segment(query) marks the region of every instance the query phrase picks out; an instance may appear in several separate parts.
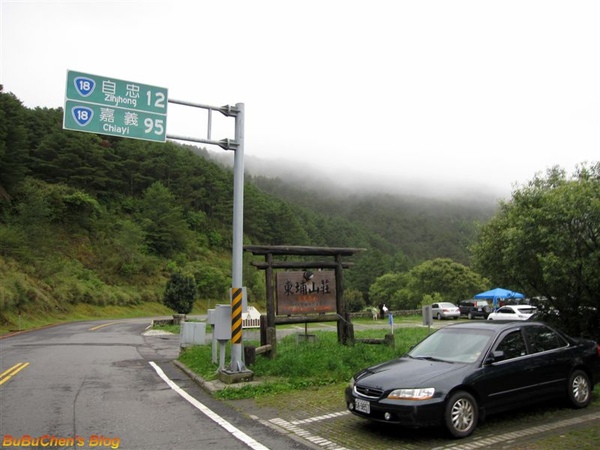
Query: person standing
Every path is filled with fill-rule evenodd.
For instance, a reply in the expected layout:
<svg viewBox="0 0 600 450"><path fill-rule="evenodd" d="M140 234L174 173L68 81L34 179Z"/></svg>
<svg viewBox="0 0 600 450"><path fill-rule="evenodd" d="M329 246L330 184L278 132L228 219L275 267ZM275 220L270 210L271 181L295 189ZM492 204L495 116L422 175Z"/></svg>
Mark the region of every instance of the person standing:
<svg viewBox="0 0 600 450"><path fill-rule="evenodd" d="M374 306L371 309L372 316L373 320L378 320L378 308Z"/></svg>

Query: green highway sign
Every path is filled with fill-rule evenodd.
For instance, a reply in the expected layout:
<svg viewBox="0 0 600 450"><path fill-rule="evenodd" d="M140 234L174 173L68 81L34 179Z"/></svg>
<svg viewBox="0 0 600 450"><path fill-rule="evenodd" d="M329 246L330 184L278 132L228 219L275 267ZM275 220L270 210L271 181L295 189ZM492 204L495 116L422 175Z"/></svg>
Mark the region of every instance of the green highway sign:
<svg viewBox="0 0 600 450"><path fill-rule="evenodd" d="M166 138L166 116L118 108L112 108L88 103L66 100L63 124L64 129L140 139L165 142Z"/></svg>
<svg viewBox="0 0 600 450"><path fill-rule="evenodd" d="M166 130L168 95L168 89L118 79L98 76L68 70L67 78L66 95L63 124L64 129L162 142L166 142Z"/></svg>

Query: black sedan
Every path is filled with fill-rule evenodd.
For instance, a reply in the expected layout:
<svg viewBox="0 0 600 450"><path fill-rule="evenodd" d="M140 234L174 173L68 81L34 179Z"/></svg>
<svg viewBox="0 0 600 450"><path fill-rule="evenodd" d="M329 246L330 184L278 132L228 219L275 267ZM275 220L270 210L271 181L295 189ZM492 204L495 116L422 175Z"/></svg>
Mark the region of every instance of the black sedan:
<svg viewBox="0 0 600 450"><path fill-rule="evenodd" d="M540 322L503 322L488 321L452 324L431 334L401 358L362 370L355 375L345 393L347 407L353 414L367 419L413 427L444 425L452 436L459 438L470 435L485 415L519 407L552 398L564 398L575 408L585 408L591 401L592 391L600 376L600 346L594 341L572 338Z"/></svg>

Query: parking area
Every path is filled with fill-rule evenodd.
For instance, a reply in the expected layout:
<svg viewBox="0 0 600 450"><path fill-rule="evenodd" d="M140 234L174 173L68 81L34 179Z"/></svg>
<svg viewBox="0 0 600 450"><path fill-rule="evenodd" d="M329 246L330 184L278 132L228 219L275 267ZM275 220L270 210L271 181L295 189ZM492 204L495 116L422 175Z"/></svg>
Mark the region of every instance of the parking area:
<svg viewBox="0 0 600 450"><path fill-rule="evenodd" d="M356 417L346 410L342 386L327 386L319 388L256 399L230 400L224 401L243 414L266 425L283 434L291 435L316 449L341 450L368 449L489 449L554 450L558 448L572 448L568 445L557 447L555 442L545 443L549 437L566 438L580 430L593 430L597 438L592 442L577 442L576 448L593 449L600 440L600 406L597 401L585 409L577 410L556 403L542 404L530 408L492 416L480 425L472 435L464 439L451 439L443 428L408 429L386 424L375 423ZM356 329L389 326L382 322L371 324L355 324ZM432 328L440 328L457 321L451 320L436 321L432 323ZM292 328L287 330L277 330L285 333L305 331ZM395 326L420 326L414 323ZM593 394L599 396L599 388ZM330 324L322 324L323 329ZM570 439L560 439L566 443Z"/></svg>
<svg viewBox="0 0 600 450"><path fill-rule="evenodd" d="M498 449L545 449L534 444L550 436L563 436L580 429L587 428L600 429L600 407L592 406L583 410L578 410L550 405L542 405L515 413L492 416L468 438L457 440L449 438L444 429L430 428L414 430L366 421L354 416L343 408L343 396L339 396L340 403L323 403L322 397L332 398L335 394L328 389L313 391L291 395L287 394L285 400L270 399L265 401L241 400L228 402L236 409L284 434L292 434L315 447L329 450L380 449L447 449L464 450L489 448ZM587 448L580 442L577 448ZM548 450L557 448L554 443Z"/></svg>

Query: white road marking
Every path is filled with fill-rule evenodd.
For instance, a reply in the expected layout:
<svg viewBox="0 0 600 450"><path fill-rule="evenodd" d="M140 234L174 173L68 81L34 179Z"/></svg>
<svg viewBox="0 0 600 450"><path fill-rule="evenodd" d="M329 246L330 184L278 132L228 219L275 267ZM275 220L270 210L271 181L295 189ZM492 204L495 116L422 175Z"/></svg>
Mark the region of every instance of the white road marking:
<svg viewBox="0 0 600 450"><path fill-rule="evenodd" d="M270 423L274 424L307 440L314 444L318 445L328 450L349 450L344 447L342 447L337 444L333 442L316 435L314 435L292 423L282 419L278 418L270 419Z"/></svg>
<svg viewBox="0 0 600 450"><path fill-rule="evenodd" d="M341 416L348 415L351 413L348 411L342 411L319 416L317 416L306 419L299 420L295 420L291 422L294 425L300 425L313 422L317 422L323 420L340 417Z"/></svg>
<svg viewBox="0 0 600 450"><path fill-rule="evenodd" d="M269 449L238 429L190 395L181 388L174 382L170 380L158 365L151 361L149 363L163 380L176 392L191 404L208 417L229 432L237 439L241 441L253 449L258 450L269 450Z"/></svg>

